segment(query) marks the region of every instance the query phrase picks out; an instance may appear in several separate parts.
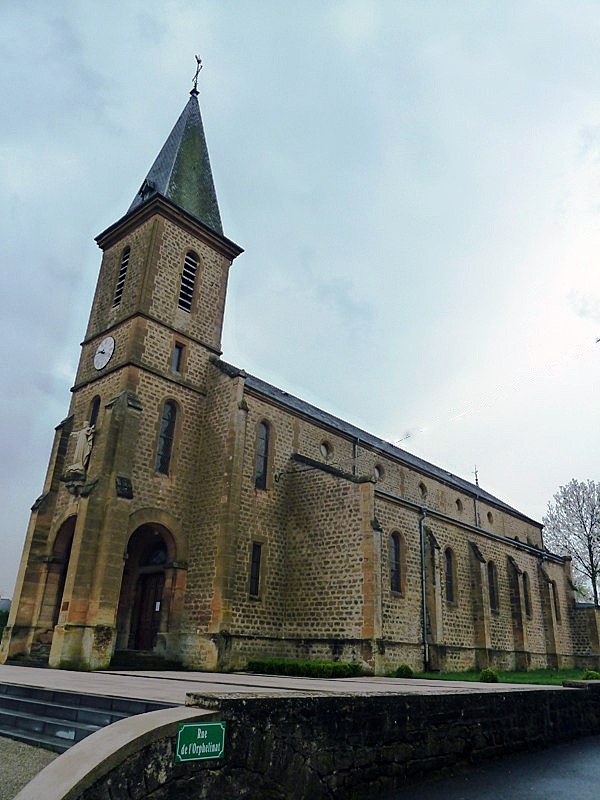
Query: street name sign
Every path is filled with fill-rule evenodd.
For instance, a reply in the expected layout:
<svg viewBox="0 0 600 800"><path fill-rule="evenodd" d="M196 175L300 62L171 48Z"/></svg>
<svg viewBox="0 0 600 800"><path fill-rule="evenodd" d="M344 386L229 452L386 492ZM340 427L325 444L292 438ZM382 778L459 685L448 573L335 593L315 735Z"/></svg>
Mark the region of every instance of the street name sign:
<svg viewBox="0 0 600 800"><path fill-rule="evenodd" d="M175 756L175 763L207 759L222 758L224 753L226 722L215 722L213 723L179 723Z"/></svg>

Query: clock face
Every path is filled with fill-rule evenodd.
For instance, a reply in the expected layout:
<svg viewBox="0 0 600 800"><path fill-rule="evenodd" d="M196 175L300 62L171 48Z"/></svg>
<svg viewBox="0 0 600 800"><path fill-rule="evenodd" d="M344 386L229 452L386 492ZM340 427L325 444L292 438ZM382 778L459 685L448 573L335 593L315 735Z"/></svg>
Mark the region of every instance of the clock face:
<svg viewBox="0 0 600 800"><path fill-rule="evenodd" d="M96 349L93 362L96 369L99 370L103 369L109 362L114 352L115 346L115 339L111 336L106 336L101 342Z"/></svg>

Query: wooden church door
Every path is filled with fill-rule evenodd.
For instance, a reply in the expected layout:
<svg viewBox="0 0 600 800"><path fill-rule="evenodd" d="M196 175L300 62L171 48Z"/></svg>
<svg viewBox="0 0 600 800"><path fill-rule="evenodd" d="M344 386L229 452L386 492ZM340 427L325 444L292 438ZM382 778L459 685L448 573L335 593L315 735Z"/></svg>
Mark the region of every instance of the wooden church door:
<svg viewBox="0 0 600 800"><path fill-rule="evenodd" d="M135 620L134 648L138 650L153 650L160 623L163 588L165 579L164 572L155 572L140 575L136 587L134 620Z"/></svg>

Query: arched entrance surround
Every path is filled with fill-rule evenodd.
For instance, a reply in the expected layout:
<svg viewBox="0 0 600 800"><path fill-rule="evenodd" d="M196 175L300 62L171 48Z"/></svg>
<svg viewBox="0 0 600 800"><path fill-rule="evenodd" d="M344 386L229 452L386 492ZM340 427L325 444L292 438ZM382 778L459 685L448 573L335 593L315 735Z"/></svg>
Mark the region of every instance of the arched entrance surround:
<svg viewBox="0 0 600 800"><path fill-rule="evenodd" d="M185 579L184 565L178 560L178 547L174 535L163 523L155 521L144 521L134 529L127 543L124 570L117 616L117 650L131 650L154 651L167 656L176 654Z"/></svg>
<svg viewBox="0 0 600 800"><path fill-rule="evenodd" d="M36 641L41 644L51 644L53 630L59 620L72 547L77 517L73 514L63 521L57 532L49 555L45 560L44 589L37 626Z"/></svg>

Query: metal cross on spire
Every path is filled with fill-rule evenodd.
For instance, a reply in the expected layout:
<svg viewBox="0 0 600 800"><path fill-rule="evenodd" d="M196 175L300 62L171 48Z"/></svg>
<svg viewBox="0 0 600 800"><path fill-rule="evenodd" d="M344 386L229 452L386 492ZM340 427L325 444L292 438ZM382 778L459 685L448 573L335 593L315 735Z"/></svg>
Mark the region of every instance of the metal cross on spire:
<svg viewBox="0 0 600 800"><path fill-rule="evenodd" d="M199 95L197 87L199 74L202 68L202 62L198 55L195 55L196 65L197 63L196 70L193 80L193 87L190 93L195 96Z"/></svg>

